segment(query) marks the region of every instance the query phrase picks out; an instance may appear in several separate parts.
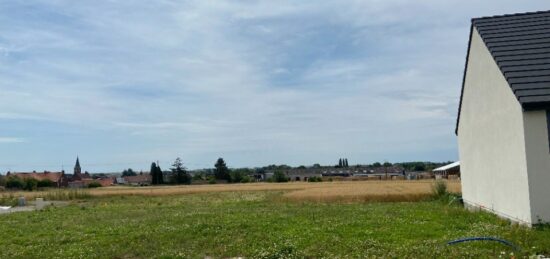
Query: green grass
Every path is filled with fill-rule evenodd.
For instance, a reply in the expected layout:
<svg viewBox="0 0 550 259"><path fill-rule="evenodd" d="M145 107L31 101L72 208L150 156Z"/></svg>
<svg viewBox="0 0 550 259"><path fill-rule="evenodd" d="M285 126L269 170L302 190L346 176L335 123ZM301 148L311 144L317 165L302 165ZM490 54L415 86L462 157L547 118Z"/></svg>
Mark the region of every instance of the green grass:
<svg viewBox="0 0 550 259"><path fill-rule="evenodd" d="M225 192L219 193L156 197L125 196L87 199L65 207L47 209L43 211L16 213L0 216L0 258L72 258L76 257L111 258L203 258L208 255L215 258L240 256L260 258L294 258L309 257L320 258L391 257L395 258L452 257L497 257L505 253L504 257L510 257L511 249L497 243L481 242L446 246L446 241L463 237L480 236L491 236L504 238L520 246L523 251L518 255L550 254L550 227L531 229L512 225L487 213L473 213L440 201L431 201L411 203L357 203L353 204L307 203L284 202L281 198L282 192Z"/></svg>

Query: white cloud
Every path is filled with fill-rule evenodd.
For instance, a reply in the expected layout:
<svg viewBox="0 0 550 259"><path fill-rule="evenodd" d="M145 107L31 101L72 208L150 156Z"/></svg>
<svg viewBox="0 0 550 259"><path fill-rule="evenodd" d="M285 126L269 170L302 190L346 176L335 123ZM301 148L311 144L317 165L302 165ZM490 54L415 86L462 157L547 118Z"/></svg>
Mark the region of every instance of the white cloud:
<svg viewBox="0 0 550 259"><path fill-rule="evenodd" d="M242 2L238 1L135 2L113 1L34 1L32 10L18 3L4 4L0 11L0 121L10 124L14 135L18 127L42 138L42 145L76 153L89 146L90 156L145 160L183 156L196 160L196 164L210 164L211 156L227 154L239 165L258 165L277 162L296 163L329 163L346 153L357 161L420 159L454 159L456 155L453 131L467 41L470 18L474 16L535 10L546 5L544 1L521 3L514 1L380 1L350 1L309 2L281 1ZM114 139L132 146L133 153L112 147ZM70 130L80 132L71 143L60 131ZM49 151L39 156L45 159L62 159ZM29 123L51 123L47 131ZM12 157L22 156L24 151L14 151Z"/></svg>
<svg viewBox="0 0 550 259"><path fill-rule="evenodd" d="M25 142L27 141L23 138L13 137L0 137L0 143L20 143Z"/></svg>

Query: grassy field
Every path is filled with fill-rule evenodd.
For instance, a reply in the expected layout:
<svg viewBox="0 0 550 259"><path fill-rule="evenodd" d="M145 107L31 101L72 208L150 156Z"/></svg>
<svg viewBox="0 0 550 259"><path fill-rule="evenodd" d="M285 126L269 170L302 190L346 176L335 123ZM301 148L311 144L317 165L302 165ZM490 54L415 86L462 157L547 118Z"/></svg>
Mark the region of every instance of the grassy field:
<svg viewBox="0 0 550 259"><path fill-rule="evenodd" d="M284 197L289 200L300 201L323 201L332 202L337 201L341 202L374 201L415 201L424 199L430 196L434 180L423 180L421 181L351 181L310 183L306 182L272 183L221 184L209 185L152 186L144 187L136 187L120 186L85 190L86 196L98 197L128 195L157 196L222 192L247 191L285 191ZM27 192L0 192L0 198L8 196L12 198L22 196L32 199L36 197L46 197L66 199L62 196L70 195L71 191L54 189L49 191ZM460 193L460 181L447 181L449 192Z"/></svg>
<svg viewBox="0 0 550 259"><path fill-rule="evenodd" d="M0 215L0 258L73 258L77 257L110 258L203 258L207 256L218 258L241 256L259 258L293 258L312 257L316 258L395 257L506 257L539 254L550 254L550 229L546 227L531 229L512 225L487 213L466 211L458 205L450 205L442 201L392 202L358 202L370 199L350 199L352 192L361 197L360 186L327 183L311 183L299 188L302 184L270 184L243 186L229 185L208 186L202 188L218 188L224 192L211 192L192 185L182 189L195 191L181 193L179 188L147 188L145 193L128 195L128 190L141 192L142 188L133 188L113 189L93 190L89 198L74 201L68 206L37 211ZM447 246L445 241L470 236L494 236L510 240L523 249L518 252L499 244L485 242ZM338 190L343 199L310 199L322 189L332 193ZM394 182L396 190L406 185ZM409 186L422 191L424 187Z"/></svg>

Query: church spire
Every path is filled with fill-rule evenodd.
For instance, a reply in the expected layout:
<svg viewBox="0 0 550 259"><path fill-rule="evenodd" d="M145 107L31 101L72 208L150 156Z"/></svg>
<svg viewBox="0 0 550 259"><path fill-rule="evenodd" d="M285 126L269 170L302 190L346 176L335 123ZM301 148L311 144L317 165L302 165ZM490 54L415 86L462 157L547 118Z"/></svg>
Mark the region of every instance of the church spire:
<svg viewBox="0 0 550 259"><path fill-rule="evenodd" d="M74 172L74 176L78 178L81 176L81 169L78 156L77 155L76 165L75 163Z"/></svg>

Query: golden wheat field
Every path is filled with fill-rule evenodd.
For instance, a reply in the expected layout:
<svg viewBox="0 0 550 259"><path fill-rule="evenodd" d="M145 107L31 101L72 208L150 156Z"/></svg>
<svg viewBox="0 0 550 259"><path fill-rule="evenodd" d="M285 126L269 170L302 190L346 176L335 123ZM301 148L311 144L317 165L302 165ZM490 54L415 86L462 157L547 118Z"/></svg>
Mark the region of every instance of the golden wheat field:
<svg viewBox="0 0 550 259"><path fill-rule="evenodd" d="M210 185L153 186L141 187L117 186L92 189L85 189L86 195L97 196L140 195L149 196L180 195L199 193L218 192L261 191L284 191L283 199L291 201L346 202L375 201L416 201L430 196L435 180L420 180L418 181L347 181L311 183L305 182L273 183L220 184ZM48 191L28 192L8 192L0 193L0 197L5 195L16 196L24 196L30 199L43 196L51 196L51 192L64 192L65 190L52 190ZM460 193L461 189L459 181L447 181L448 191L456 193Z"/></svg>

